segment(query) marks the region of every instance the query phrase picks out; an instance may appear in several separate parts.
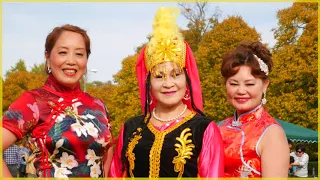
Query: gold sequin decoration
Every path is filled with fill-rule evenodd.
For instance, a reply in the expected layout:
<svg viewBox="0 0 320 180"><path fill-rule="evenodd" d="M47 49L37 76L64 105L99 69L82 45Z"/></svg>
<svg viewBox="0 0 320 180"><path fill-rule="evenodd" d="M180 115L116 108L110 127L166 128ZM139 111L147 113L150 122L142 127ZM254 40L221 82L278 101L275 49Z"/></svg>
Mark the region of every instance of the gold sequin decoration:
<svg viewBox="0 0 320 180"><path fill-rule="evenodd" d="M162 149L165 136L177 128L184 123L188 121L194 117L196 113L194 112L192 112L181 121L164 131L159 131L153 127L153 126L149 121L148 125L147 125L151 132L155 135L155 139L149 154L149 178L157 178L159 177L160 169L160 163L161 151Z"/></svg>
<svg viewBox="0 0 320 180"><path fill-rule="evenodd" d="M129 172L131 177L134 177L132 170L133 171L135 167L135 162L134 164L135 158L135 153L134 155L133 151L135 147L138 143L138 142L142 137L140 133L142 129L141 128L137 128L137 132L134 132L133 134L134 136L130 141L128 145L128 146L125 156L128 157L129 165ZM139 134L136 133L139 132Z"/></svg>
<svg viewBox="0 0 320 180"><path fill-rule="evenodd" d="M155 66L162 63L167 62L173 62L177 63L180 67L181 68L185 67L186 47L185 43L183 42L180 44L178 40L177 40L166 39L159 42L158 43L155 53L151 54L148 54L147 51L148 46L146 47L145 52L145 59L146 69L149 71Z"/></svg>
<svg viewBox="0 0 320 180"><path fill-rule="evenodd" d="M186 158L191 159L192 154L193 156L192 149L195 148L195 145L193 144L191 139L188 139L189 136L192 136L192 133L186 133L192 130L190 128L186 128L181 132L180 137L178 137L175 139L179 142L174 145L176 147L175 149L178 153L178 155L174 157L173 161L171 162L174 164L174 168L175 172L179 172L179 173L178 177L181 178L183 173L184 173L184 166L186 163Z"/></svg>
<svg viewBox="0 0 320 180"><path fill-rule="evenodd" d="M168 70L166 66L165 65L163 66L160 65L159 67L155 67L150 71L153 76L156 77L161 76L162 78L162 79L166 80L167 78L167 74ZM175 64L173 63L175 62L170 62L170 63L173 68L172 72L170 74L174 79L177 78L177 74L179 74L183 73L183 69L177 65Z"/></svg>

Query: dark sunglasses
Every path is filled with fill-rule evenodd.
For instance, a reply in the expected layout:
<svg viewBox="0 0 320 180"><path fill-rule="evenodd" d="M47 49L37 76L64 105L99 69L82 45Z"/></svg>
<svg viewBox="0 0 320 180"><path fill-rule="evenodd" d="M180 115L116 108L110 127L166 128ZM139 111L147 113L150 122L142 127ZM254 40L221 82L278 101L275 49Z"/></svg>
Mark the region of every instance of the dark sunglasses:
<svg viewBox="0 0 320 180"><path fill-rule="evenodd" d="M302 151L295 151L298 153L302 153Z"/></svg>

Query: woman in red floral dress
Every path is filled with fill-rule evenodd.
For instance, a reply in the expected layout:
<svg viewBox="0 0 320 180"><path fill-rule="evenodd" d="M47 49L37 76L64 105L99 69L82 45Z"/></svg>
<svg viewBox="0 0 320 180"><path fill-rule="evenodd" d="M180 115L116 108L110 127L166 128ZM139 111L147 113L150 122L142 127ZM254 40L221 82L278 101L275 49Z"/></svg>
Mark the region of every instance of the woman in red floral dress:
<svg viewBox="0 0 320 180"><path fill-rule="evenodd" d="M65 25L60 27L56 27L47 37L45 46L46 70L49 76L43 87L23 93L9 108L2 118L3 122L3 142L2 146L3 150L26 136L30 136L36 145L36 149L39 151L36 164L39 176L44 177L66 178L71 177L103 177L103 170L108 171L108 164L110 164L111 157L106 158L105 156L112 142L109 119L106 107L102 101L91 96L80 89L80 80L86 72L88 58L90 54L90 39L84 30L76 26L70 25ZM5 164L3 163L4 170L3 177L9 177L10 175Z"/></svg>
<svg viewBox="0 0 320 180"><path fill-rule="evenodd" d="M268 114L264 107L266 100L266 93L269 82L269 73L271 72L272 64L271 54L268 49L259 42L245 42L231 52L224 56L222 64L221 71L226 83L227 95L228 100L235 109L234 116L226 119L219 124L224 144L225 152L225 177L287 177L289 160L289 150L285 134L282 128L273 117Z"/></svg>

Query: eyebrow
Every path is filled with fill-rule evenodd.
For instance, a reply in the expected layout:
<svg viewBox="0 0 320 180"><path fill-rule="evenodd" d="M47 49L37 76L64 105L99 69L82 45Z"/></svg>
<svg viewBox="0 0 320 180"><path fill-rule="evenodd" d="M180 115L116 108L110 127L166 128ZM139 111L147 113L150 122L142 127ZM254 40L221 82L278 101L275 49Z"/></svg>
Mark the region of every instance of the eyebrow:
<svg viewBox="0 0 320 180"><path fill-rule="evenodd" d="M171 70L166 72L170 73L173 72L178 72L183 73L184 71L183 70L179 70L179 68L174 68ZM154 70L157 71L160 73L164 73L163 68L159 68L158 70Z"/></svg>
<svg viewBox="0 0 320 180"><path fill-rule="evenodd" d="M254 80L256 79L249 79L247 80L243 81L245 82L256 81ZM234 79L230 79L229 81L233 81L238 82L238 81Z"/></svg>
<svg viewBox="0 0 320 180"><path fill-rule="evenodd" d="M59 46L56 48L60 49L58 48L66 49L70 49L68 47L64 46ZM86 48L80 47L79 48L75 48L76 50L80 50L78 49L82 50L86 50Z"/></svg>

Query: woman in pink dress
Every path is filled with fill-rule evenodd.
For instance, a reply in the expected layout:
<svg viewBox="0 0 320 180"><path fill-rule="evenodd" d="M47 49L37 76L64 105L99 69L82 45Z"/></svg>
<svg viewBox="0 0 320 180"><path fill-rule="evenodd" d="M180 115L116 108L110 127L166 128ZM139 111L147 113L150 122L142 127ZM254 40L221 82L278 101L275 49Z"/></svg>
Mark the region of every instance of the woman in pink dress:
<svg viewBox="0 0 320 180"><path fill-rule="evenodd" d="M80 80L86 72L87 64L90 53L90 40L85 30L73 25L65 25L55 28L47 37L45 45L46 71L50 75L42 88L24 92L9 108L2 118L3 123L2 146L3 150L24 137L29 135L36 144L34 151L38 151L35 164L40 177L53 177L57 178L80 177L103 177L103 173L107 174L108 168L111 161L111 157L107 158L107 152L112 142L108 113L106 108L102 101L89 95L80 89ZM3 176L6 177L10 176L5 164L3 164Z"/></svg>
<svg viewBox="0 0 320 180"><path fill-rule="evenodd" d="M191 50L187 43L183 41L183 38L175 21L179 13L179 9L175 8L167 8L161 7L156 13L150 41L141 51L136 67L142 107L144 115L129 119L122 127L112 161L109 173L109 177L148 177L152 178L165 177L223 177L223 149L221 135L218 128L215 123L202 114L202 97L199 78L195 60Z"/></svg>
<svg viewBox="0 0 320 180"><path fill-rule="evenodd" d="M227 95L228 100L235 109L234 116L226 119L219 124L224 144L225 152L225 177L287 177L288 173L287 167L289 162L289 149L287 143L286 136L282 128L276 120L268 114L264 107L266 103L266 94L269 83L269 76L272 66L272 62L271 55L268 49L259 42L244 42L234 50L224 56L222 64L221 71L226 83Z"/></svg>

